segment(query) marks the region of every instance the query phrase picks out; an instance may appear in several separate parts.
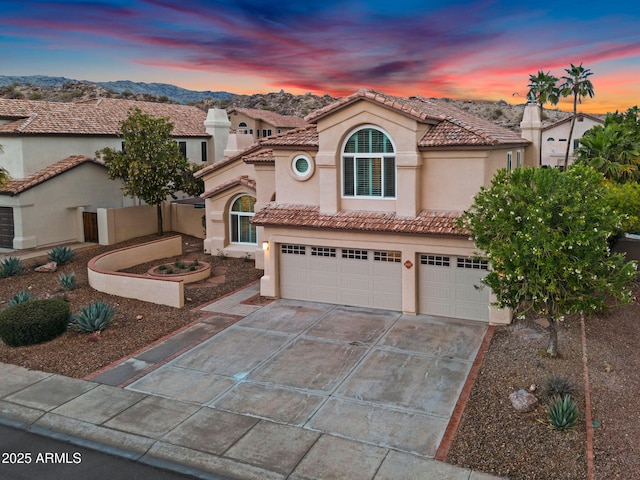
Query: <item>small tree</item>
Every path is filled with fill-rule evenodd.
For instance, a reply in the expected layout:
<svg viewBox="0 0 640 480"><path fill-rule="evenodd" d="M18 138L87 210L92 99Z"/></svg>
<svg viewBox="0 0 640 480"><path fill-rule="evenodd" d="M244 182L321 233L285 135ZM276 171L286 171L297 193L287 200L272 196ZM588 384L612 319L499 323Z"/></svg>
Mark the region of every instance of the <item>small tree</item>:
<svg viewBox="0 0 640 480"><path fill-rule="evenodd" d="M124 151L117 151L108 147L95 153L103 157L108 169L110 179L122 179L124 183L123 192L138 197L148 204L157 206L157 216L158 236L163 234L162 204L169 196L176 198L175 193L185 188L192 189L185 180L189 177L184 172L192 173L193 167L181 153L178 145L172 136L173 125L168 118L157 118L143 113L140 109L136 107L121 124L119 133L124 142Z"/></svg>
<svg viewBox="0 0 640 480"><path fill-rule="evenodd" d="M608 237L618 226L620 218L604 199L606 188L603 177L591 168L577 165L562 173L559 169L521 168L508 173L504 169L499 171L488 188L484 188L475 196L473 205L463 216L461 224L470 231L478 248L484 251L493 268L482 281L495 292L498 307L508 307L521 312L529 310L548 319L550 327L547 351L550 356L558 356L556 321L564 314L596 311L605 307L608 299L629 300L631 295L628 286L637 271L633 262L626 263L623 256L609 253Z"/></svg>
<svg viewBox="0 0 640 480"><path fill-rule="evenodd" d="M580 145L576 150L576 163L583 163L589 165L601 173L607 178L615 182L621 183L629 181L640 182L640 120L638 116L638 106L630 108L623 115L617 112L607 114L603 125L596 125L585 133L580 141Z"/></svg>
<svg viewBox="0 0 640 480"><path fill-rule="evenodd" d="M8 182L10 178L9 173L4 168L0 167L0 187L1 187L8 183ZM3 148L1 144L0 146L0 154L4 153L3 152Z"/></svg>

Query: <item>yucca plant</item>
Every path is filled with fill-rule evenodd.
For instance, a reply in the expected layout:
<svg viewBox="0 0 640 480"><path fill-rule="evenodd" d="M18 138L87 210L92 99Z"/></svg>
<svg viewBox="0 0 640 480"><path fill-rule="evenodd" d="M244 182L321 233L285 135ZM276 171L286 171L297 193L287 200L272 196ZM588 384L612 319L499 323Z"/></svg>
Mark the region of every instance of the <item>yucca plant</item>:
<svg viewBox="0 0 640 480"><path fill-rule="evenodd" d="M7 257L0 262L0 277L5 278L11 276L15 276L23 274L25 271L24 265L20 259L16 257Z"/></svg>
<svg viewBox="0 0 640 480"><path fill-rule="evenodd" d="M69 274L65 274L63 273L59 275L59 283L62 289L66 291L74 290L77 286L76 281L76 277L74 271Z"/></svg>
<svg viewBox="0 0 640 480"><path fill-rule="evenodd" d="M111 321L115 313L115 309L107 302L91 302L88 306L82 307L80 311L72 317L69 327L86 332L98 332L104 329Z"/></svg>
<svg viewBox="0 0 640 480"><path fill-rule="evenodd" d="M16 294L9 300L8 305L8 306L12 306L29 301L31 297L31 293L27 290L22 290Z"/></svg>
<svg viewBox="0 0 640 480"><path fill-rule="evenodd" d="M568 430L574 428L578 421L579 414L576 402L571 399L570 395L566 395L563 397L557 396L552 399L547 409L548 418L551 428L558 430Z"/></svg>
<svg viewBox="0 0 640 480"><path fill-rule="evenodd" d="M565 377L555 375L548 378L543 385L544 391L548 398L560 397L562 398L568 395L572 397L575 393L575 389L569 379Z"/></svg>
<svg viewBox="0 0 640 480"><path fill-rule="evenodd" d="M55 262L59 265L63 265L71 262L74 258L74 254L72 250L68 247L56 247L48 252L48 260Z"/></svg>

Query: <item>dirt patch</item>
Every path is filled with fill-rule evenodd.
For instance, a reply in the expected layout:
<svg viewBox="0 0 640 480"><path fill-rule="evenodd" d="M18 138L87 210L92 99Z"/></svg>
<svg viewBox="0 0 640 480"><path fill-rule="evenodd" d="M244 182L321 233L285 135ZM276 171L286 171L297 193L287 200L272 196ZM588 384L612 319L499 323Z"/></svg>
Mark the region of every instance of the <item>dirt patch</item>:
<svg viewBox="0 0 640 480"><path fill-rule="evenodd" d="M488 349L447 458L447 462L518 480L587 479L587 448L585 414L585 388L580 321L578 317L569 317L559 324L559 342L562 358L552 359L542 354L547 340L547 330L532 319L516 321L513 325L497 328ZM640 305L635 304L613 308L606 314L586 319L587 352L593 421L600 426L594 429L595 479L636 479L640 470L640 407L635 393L640 386L640 357L637 353L640 346ZM551 430L546 422L547 399L540 386L553 374L569 378L576 389L575 398L580 409L580 423L573 431ZM509 402L508 394L522 388L527 389L534 384L540 404L535 411L525 414L516 413Z"/></svg>

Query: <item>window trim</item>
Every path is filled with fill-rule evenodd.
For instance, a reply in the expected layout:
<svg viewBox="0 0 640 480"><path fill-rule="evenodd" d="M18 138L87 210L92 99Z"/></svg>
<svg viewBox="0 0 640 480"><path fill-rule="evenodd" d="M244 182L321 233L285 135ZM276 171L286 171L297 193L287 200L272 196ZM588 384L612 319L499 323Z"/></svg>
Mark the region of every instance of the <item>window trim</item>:
<svg viewBox="0 0 640 480"><path fill-rule="evenodd" d="M229 243L233 245L258 245L257 231L256 227L251 224L251 220L254 216L256 212L241 212L233 211L233 206L237 200L243 197L249 197L253 199L255 206L256 197L248 193L242 193L235 196L232 200L229 207ZM234 216L238 217L249 218L250 226L254 232L253 237L255 238L255 242L251 242L233 241L234 234L233 221ZM240 231L240 221L238 220L237 224L238 230L236 233L238 239L241 238Z"/></svg>
<svg viewBox="0 0 640 480"><path fill-rule="evenodd" d="M398 149L391 135L384 129L378 126L371 124L365 124L357 127L348 132L343 141L340 153L341 173L340 177L341 185L341 197L347 199L363 199L386 200L393 200L397 199L397 153ZM381 195L361 195L357 193L356 173L357 167L357 159L368 160L372 160L377 158L381 159ZM392 153L369 152L355 153L349 153L345 152L347 144L353 135L362 130L374 130L383 134L389 141L393 149ZM352 170L354 178L353 187L355 193L347 195L345 192L346 156L352 161ZM385 182L386 180L386 159L393 159L393 196L386 196L385 192L388 186Z"/></svg>
<svg viewBox="0 0 640 480"><path fill-rule="evenodd" d="M315 164L311 156L305 152L296 152L291 158L290 169L291 175L295 180L300 181L306 181L314 174L315 170ZM303 159L307 161L308 167L305 172L301 172L296 168L296 164L299 159Z"/></svg>

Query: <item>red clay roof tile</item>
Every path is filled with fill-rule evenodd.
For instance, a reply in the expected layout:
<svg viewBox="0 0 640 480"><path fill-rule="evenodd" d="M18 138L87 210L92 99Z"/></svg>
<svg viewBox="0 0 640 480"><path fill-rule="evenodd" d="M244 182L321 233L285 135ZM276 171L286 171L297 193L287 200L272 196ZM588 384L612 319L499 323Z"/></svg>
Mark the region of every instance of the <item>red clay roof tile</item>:
<svg viewBox="0 0 640 480"><path fill-rule="evenodd" d="M305 228L352 230L371 232L384 232L427 235L446 235L465 236L469 233L458 228L456 222L462 213L423 210L415 217L401 217L393 213L367 212L341 212L334 214L320 214L318 206L306 206L271 203L256 213L252 220L253 224L260 226L281 226Z"/></svg>

